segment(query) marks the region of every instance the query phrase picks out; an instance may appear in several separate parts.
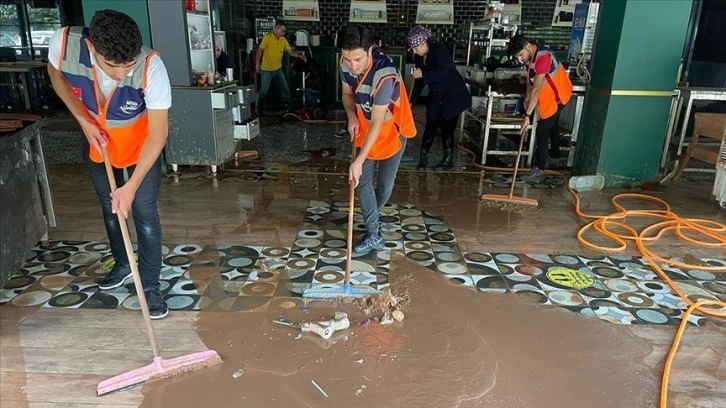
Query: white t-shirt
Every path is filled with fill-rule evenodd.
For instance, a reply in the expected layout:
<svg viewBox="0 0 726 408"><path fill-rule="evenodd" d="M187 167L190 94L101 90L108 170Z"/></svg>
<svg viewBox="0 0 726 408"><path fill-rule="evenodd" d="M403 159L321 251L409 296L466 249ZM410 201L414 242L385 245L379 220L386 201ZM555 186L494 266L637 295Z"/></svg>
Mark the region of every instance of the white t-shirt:
<svg viewBox="0 0 726 408"><path fill-rule="evenodd" d="M154 55L150 60L147 75L147 87L144 91L144 97L147 109L169 109L171 106L171 91L169 78L164 63L158 55ZM117 81L108 76L104 71L97 66L93 54L91 54L91 61L95 69L103 99L100 103L105 103L105 99L111 92L117 84ZM58 70L60 59L60 51L62 47L63 35L63 29L59 29L53 35L50 42L48 54L48 61ZM133 70L127 75L129 76L133 75Z"/></svg>

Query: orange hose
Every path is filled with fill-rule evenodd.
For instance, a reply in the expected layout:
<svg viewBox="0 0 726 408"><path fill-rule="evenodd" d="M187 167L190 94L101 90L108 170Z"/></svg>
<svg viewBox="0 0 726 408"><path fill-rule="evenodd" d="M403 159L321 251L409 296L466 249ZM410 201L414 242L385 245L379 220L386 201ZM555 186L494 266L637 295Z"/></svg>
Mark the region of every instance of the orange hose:
<svg viewBox="0 0 726 408"><path fill-rule="evenodd" d="M668 232L673 232L678 238L691 244L714 248L721 247L726 248L726 225L711 220L682 218L670 210L670 206L666 201L650 195L630 193L618 194L612 197L611 202L616 211L609 214L588 214L580 211L580 200L577 192L569 187L566 177L557 171L545 170L546 173L561 177L575 201L575 212L581 218L592 221L580 228L576 236L579 243L585 247L609 253L621 252L627 248L627 242L632 241L652 268L689 307L684 314L675 335L665 363L660 392L660 407L665 408L667 404L667 392L671 366L681 340L690 315L694 312L713 316L726 318L726 302L715 300L701 300L694 302L673 282L656 261L681 268L717 272L726 272L726 266L711 266L693 265L668 259L653 252L645 244L656 241ZM644 210L629 210L619 201L623 199L643 200L657 203L660 209ZM658 221L644 228L639 232L623 221L629 216L656 218ZM585 236L591 230L596 232L612 241L616 245L604 247L589 241ZM476 163L474 158L471 163L482 170L511 172L513 169L484 166ZM475 157L474 153L460 145L458 147ZM618 234L615 229L626 231Z"/></svg>

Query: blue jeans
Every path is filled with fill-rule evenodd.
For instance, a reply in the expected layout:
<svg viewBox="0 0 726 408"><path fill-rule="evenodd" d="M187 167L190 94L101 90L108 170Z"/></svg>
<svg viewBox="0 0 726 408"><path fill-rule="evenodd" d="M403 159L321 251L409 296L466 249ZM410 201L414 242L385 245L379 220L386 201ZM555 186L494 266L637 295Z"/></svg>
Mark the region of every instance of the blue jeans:
<svg viewBox="0 0 726 408"><path fill-rule="evenodd" d="M161 247L161 227L158 212L157 203L160 189L161 173L161 164L160 156L145 177L136 192L132 206L133 217L137 235L139 264L139 270L144 290L155 289L159 287L159 278L162 260ZM87 159L91 179L101 203L104 221L113 256L119 265L128 265L129 261L126 254L119 222L117 215L111 212L110 186L107 177L104 163L96 163ZM123 170L114 168L114 175L118 188L124 184ZM130 177L135 170L135 165L127 168Z"/></svg>
<svg viewBox="0 0 726 408"><path fill-rule="evenodd" d="M401 143L401 149L391 157L383 160L374 160L366 159L363 164L362 169L362 173L356 191L360 204L366 230L370 234L378 233L380 228L379 217L379 212L385 205L391 196L395 183L395 179L402 156L406 146L406 138L399 136ZM374 188L373 181L376 168L376 164L378 164L378 170L376 183Z"/></svg>
<svg viewBox="0 0 726 408"><path fill-rule="evenodd" d="M287 105L289 105L290 96L290 92L285 78L281 68L274 71L269 71L261 70L261 82L260 89L258 93L258 105L264 99L269 89L271 82L274 82L281 92L283 101Z"/></svg>

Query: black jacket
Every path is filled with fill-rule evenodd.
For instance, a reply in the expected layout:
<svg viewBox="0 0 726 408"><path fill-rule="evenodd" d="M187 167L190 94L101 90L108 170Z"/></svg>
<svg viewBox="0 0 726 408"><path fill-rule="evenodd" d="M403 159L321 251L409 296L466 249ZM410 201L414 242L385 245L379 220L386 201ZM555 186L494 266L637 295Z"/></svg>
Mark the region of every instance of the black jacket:
<svg viewBox="0 0 726 408"><path fill-rule="evenodd" d="M423 77L415 80L410 102L415 103L426 84L429 88L427 113L427 119L435 119L443 116L443 120L449 120L457 116L471 106L471 98L463 78L457 71L450 52L446 46L430 39L427 43L429 48L425 63L423 57L414 54L415 67L422 69Z"/></svg>

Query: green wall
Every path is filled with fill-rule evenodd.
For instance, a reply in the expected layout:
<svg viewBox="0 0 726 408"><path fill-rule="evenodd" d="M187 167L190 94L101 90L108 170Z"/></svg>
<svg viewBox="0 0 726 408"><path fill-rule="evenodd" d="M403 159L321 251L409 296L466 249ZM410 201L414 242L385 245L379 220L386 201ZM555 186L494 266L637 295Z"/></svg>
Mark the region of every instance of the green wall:
<svg viewBox="0 0 726 408"><path fill-rule="evenodd" d="M86 27L90 24L91 19L96 11L106 9L113 9L128 14L138 25L142 35L143 41L146 46L151 47L151 40L148 13L146 0L82 0L84 17Z"/></svg>
<svg viewBox="0 0 726 408"><path fill-rule="evenodd" d="M671 99L670 95L676 84L676 75L682 54L692 2L688 0L609 0L600 4L600 18L591 68L592 80L587 91L574 168L575 174L603 174L607 185L625 185L657 177L664 141Z"/></svg>

